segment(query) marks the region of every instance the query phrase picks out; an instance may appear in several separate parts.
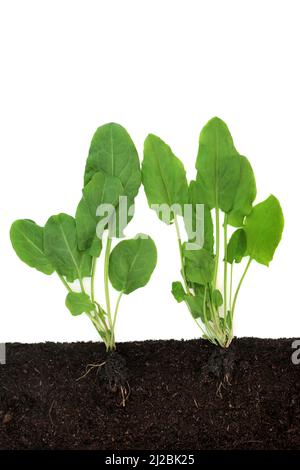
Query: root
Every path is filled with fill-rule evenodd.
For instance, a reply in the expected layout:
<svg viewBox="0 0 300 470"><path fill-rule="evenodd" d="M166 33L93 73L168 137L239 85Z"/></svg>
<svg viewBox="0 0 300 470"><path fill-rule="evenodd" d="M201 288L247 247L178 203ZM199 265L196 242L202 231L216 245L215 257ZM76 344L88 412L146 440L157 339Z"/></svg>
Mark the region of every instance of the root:
<svg viewBox="0 0 300 470"><path fill-rule="evenodd" d="M127 387L125 386L120 386L120 388L122 400L119 406L125 407L127 402L129 398L131 393L131 389L128 382L126 383Z"/></svg>
<svg viewBox="0 0 300 470"><path fill-rule="evenodd" d="M76 380L78 381L85 378L90 372L96 369L98 374L101 369L102 373L102 379L107 382L110 390L114 393L120 392L121 397L121 401L118 406L125 407L131 393L131 389L127 380L128 372L126 366L126 362L124 358L114 351L108 354L106 361L99 364L89 364L86 366L86 370L84 374Z"/></svg>
<svg viewBox="0 0 300 470"><path fill-rule="evenodd" d="M106 361L99 364L89 364L86 366L86 370L85 374L76 379L76 381L78 381L86 377L90 372L96 368L97 368L97 375L102 366L103 367L106 363Z"/></svg>
<svg viewBox="0 0 300 470"><path fill-rule="evenodd" d="M202 377L204 381L210 381L210 378L213 377L218 380L218 384L216 394L217 396L222 397L222 389L225 390L231 386L231 382L239 359L237 356L236 349L233 345L228 349L215 348L208 359L207 363L202 369Z"/></svg>

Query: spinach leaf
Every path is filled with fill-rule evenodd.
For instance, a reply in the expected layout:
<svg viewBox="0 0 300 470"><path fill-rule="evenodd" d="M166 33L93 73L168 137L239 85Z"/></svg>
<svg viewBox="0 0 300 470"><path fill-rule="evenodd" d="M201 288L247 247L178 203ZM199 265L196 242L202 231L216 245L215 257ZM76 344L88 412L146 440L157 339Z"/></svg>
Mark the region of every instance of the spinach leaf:
<svg viewBox="0 0 300 470"><path fill-rule="evenodd" d="M211 253L204 249L196 250L187 250L184 244L183 250L185 259L185 272L187 280L193 283L204 285L211 282L213 277L214 267L214 257Z"/></svg>
<svg viewBox="0 0 300 470"><path fill-rule="evenodd" d="M200 247L205 249L210 252L213 252L214 244L213 222L212 221L211 213L207 205L204 204L201 198L201 188L199 184L195 181L191 181L188 190L189 204L191 204L190 210L187 212L185 209L184 218L185 226L188 237L189 243L195 243L197 238L195 234L197 229L203 231L201 239ZM199 204L203 204L203 214L199 216L197 213L197 205L201 205Z"/></svg>
<svg viewBox="0 0 300 470"><path fill-rule="evenodd" d="M240 177L240 157L234 146L232 138L226 124L220 119L216 117L209 121L200 133L198 154L196 163L197 177L200 187L202 201L209 206L210 209L216 208L220 208L223 212L227 213L232 209Z"/></svg>
<svg viewBox="0 0 300 470"><path fill-rule="evenodd" d="M96 236L96 231L97 223L100 222L103 218L107 219L108 215L107 212L101 216L96 215L98 209L100 205L111 205L113 210L119 203L119 197L122 193L123 189L121 182L118 178L109 176L101 172L96 172L83 190L83 196L77 208L75 217L77 230L78 242L78 246L80 250L86 250L91 246Z"/></svg>
<svg viewBox="0 0 300 470"><path fill-rule="evenodd" d="M43 227L41 227L31 220L23 219L25 220L18 220L13 223L11 227L10 234L11 243L16 253L21 260L30 266L48 275L52 274L54 272L54 268L49 259L46 255L44 250L43 235Z"/></svg>
<svg viewBox="0 0 300 470"><path fill-rule="evenodd" d="M202 321L204 321L204 309L203 311L204 305L204 294L200 293L202 294L192 295L185 295L185 300L189 307L193 317L196 319L201 318Z"/></svg>
<svg viewBox="0 0 300 470"><path fill-rule="evenodd" d="M281 239L284 226L284 220L282 210L279 202L275 196L271 195L265 200L254 207L252 213L246 218L244 231L245 230L247 242L247 246L246 255L267 267L273 258L276 249Z"/></svg>
<svg viewBox="0 0 300 470"><path fill-rule="evenodd" d="M91 301L89 297L86 293L70 292L69 292L66 298L66 307L68 308L72 315L76 316L81 314L85 312L86 313L92 312L95 308L94 304Z"/></svg>
<svg viewBox="0 0 300 470"><path fill-rule="evenodd" d="M59 274L66 277L70 282L91 275L91 256L90 256L84 252L80 252L78 248L77 239L76 226L75 219L67 214L62 213L57 215L50 217L47 222L44 229L44 247L46 255L49 258L55 269Z"/></svg>
<svg viewBox="0 0 300 470"><path fill-rule="evenodd" d="M147 235L139 234L136 238L119 242L115 247L111 253L109 261L109 276L112 286L118 291L128 294L141 287L145 286L148 282L156 265L157 259L157 253L155 245L151 238L141 238Z"/></svg>
<svg viewBox="0 0 300 470"><path fill-rule="evenodd" d="M173 153L170 147L157 136L150 134L146 139L144 145L144 157L142 165L142 178L145 191L149 205L160 205L164 204L170 208L173 205L179 205L171 210L170 217L163 217L162 213L157 208L157 213L160 219L167 223L171 223L174 217L174 213L182 216L182 206L188 202L188 187L185 170L182 163Z"/></svg>
<svg viewBox="0 0 300 470"><path fill-rule="evenodd" d="M114 123L109 123L98 128L95 133L92 140L86 164L84 179L85 186L90 182L95 173L100 171L109 176L118 177L123 187L123 194L133 200L137 194L141 183L141 176L139 160L137 151L133 142L126 130L121 125Z"/></svg>
<svg viewBox="0 0 300 470"><path fill-rule="evenodd" d="M227 261L231 264L235 262L240 263L245 254L247 247L247 243L245 231L242 229L237 229L232 235L228 244L227 251Z"/></svg>
<svg viewBox="0 0 300 470"><path fill-rule="evenodd" d="M240 171L239 182L236 191L232 207L229 213L228 218L228 223L233 226L238 227L242 226L244 221L245 216L249 215L252 209L252 204L256 197L256 184L254 174L250 163L246 157L240 155Z"/></svg>
<svg viewBox="0 0 300 470"><path fill-rule="evenodd" d="M186 293L181 282L177 281L172 283L172 289L171 291L175 299L178 303L182 302L185 298Z"/></svg>
<svg viewBox="0 0 300 470"><path fill-rule="evenodd" d="M222 306L223 302L223 297L221 292L217 289L215 289L212 294L212 300L215 307L217 308L221 306Z"/></svg>

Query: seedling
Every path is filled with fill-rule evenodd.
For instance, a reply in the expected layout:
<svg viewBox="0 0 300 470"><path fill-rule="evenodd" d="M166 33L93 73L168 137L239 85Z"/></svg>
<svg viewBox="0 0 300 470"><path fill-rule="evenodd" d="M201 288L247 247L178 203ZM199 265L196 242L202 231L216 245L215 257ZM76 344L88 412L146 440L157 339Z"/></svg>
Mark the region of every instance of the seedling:
<svg viewBox="0 0 300 470"><path fill-rule="evenodd" d="M12 245L20 259L32 267L48 275L56 272L68 292L66 298L66 305L72 315L76 316L85 313L91 321L105 344L107 351L112 351L116 348L115 337L116 323L121 297L130 293L147 284L156 265L157 254L154 242L145 235L140 235L133 239L120 241L111 252L113 238L122 237L124 228L133 216L133 204L141 183L141 175L138 154L130 137L124 128L119 125L112 123L98 128L92 140L84 174L84 189L74 217L63 213L51 216L43 228L31 220L17 220L12 225L10 233ZM104 250L103 268L104 276L103 296L105 300L105 306L95 298L95 278L97 261ZM119 293L115 308L111 308L110 283Z"/></svg>
<svg viewBox="0 0 300 470"><path fill-rule="evenodd" d="M157 211L159 218L168 224L173 224L178 237L182 279L184 284L178 281L172 284L172 293L178 302L185 302L193 318L201 330L204 338L223 347L228 347L233 339L233 323L238 295L247 272L253 260L268 266L281 239L284 223L283 214L278 201L273 195L253 207L253 203L256 197L256 184L252 168L247 158L239 154L235 147L230 133L225 123L218 118L212 118L200 133L198 153L196 163L196 179L188 184L183 164L173 153L170 147L157 136L149 134L144 145L144 159L142 165L142 179L149 205ZM236 285L234 275L234 266L243 261L245 265L241 276ZM185 243L181 241L179 217L183 215L187 238ZM229 231L233 232L229 240Z"/></svg>

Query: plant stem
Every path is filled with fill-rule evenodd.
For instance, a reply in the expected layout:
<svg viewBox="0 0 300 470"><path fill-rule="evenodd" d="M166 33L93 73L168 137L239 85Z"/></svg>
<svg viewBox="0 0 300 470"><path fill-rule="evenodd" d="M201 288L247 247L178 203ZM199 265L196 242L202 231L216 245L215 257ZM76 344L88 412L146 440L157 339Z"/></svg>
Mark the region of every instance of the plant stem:
<svg viewBox="0 0 300 470"><path fill-rule="evenodd" d="M72 288L70 286L66 280L65 280L63 276L57 273L58 275L58 276L62 282L63 284L69 292L73 292Z"/></svg>
<svg viewBox="0 0 300 470"><path fill-rule="evenodd" d="M107 315L110 331L110 339L111 337L110 345L111 349L114 349L114 340L113 323L111 313L110 297L109 290L109 260L112 241L108 232L107 239L105 252L104 267L104 288L105 292L106 308Z"/></svg>
<svg viewBox="0 0 300 470"><path fill-rule="evenodd" d="M219 258L220 248L220 228L219 213L219 209L217 206L215 209L216 229L215 237L216 241L216 256L214 273L213 282L213 286L214 290L216 288L218 271Z"/></svg>
<svg viewBox="0 0 300 470"><path fill-rule="evenodd" d="M94 304L95 301L95 279L96 269L97 259L98 258L94 257L92 259L92 264L91 281L91 299Z"/></svg>
<svg viewBox="0 0 300 470"><path fill-rule="evenodd" d="M85 289L83 283L83 279L82 281L81 275L79 278L79 282L82 293L85 293Z"/></svg>
<svg viewBox="0 0 300 470"><path fill-rule="evenodd" d="M230 312L232 309L232 296L233 280L233 263L231 263L230 274L230 291L229 306Z"/></svg>
<svg viewBox="0 0 300 470"><path fill-rule="evenodd" d="M228 216L229 215L225 214L224 221L224 322L226 325L227 309L227 263L228 265L227 258L227 230L228 220Z"/></svg>
<svg viewBox="0 0 300 470"><path fill-rule="evenodd" d="M247 263L246 267L240 280L238 285L234 296L232 308L231 317L233 319L234 312L237 299L238 295L239 292L244 279L250 266L252 260L250 257Z"/></svg>
<svg viewBox="0 0 300 470"><path fill-rule="evenodd" d="M112 326L111 309L110 304L109 283L109 278L108 274L109 270L109 261L111 246L112 241L108 234L106 245L104 264L104 287L105 291L106 309L107 314L110 326L111 327Z"/></svg>
<svg viewBox="0 0 300 470"><path fill-rule="evenodd" d="M190 290L188 284L186 280L185 273L184 262L184 258L182 248L182 241L181 241L179 225L178 222L177 217L174 213L174 223L176 231L179 249L180 254L181 268L181 272L184 283L185 289L187 294L190 294Z"/></svg>
<svg viewBox="0 0 300 470"><path fill-rule="evenodd" d="M114 315L113 324L113 331L115 328L116 322L119 306L121 298L123 294L123 292L122 290L119 294L119 295L117 299Z"/></svg>

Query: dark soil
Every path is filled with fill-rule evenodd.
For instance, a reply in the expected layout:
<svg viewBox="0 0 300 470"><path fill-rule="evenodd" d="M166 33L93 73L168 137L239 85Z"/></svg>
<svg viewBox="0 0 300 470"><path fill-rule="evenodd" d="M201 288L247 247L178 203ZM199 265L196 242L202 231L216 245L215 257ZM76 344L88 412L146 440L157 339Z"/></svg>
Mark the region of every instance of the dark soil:
<svg viewBox="0 0 300 470"><path fill-rule="evenodd" d="M130 387L130 394L124 408L119 386L112 387L108 380L104 380L115 366L115 360L108 362L106 369L94 367L83 379L88 364L100 364L108 360L103 346L96 343L54 344L7 344L7 365L0 365L0 449L70 449L141 450L254 449L300 449L300 365L292 365L292 339L266 340L250 338L234 340L232 352L220 354L214 346L202 340L184 341L153 341L118 344L118 352L123 359L117 358L118 371L122 370ZM229 370L229 381L224 379Z"/></svg>

